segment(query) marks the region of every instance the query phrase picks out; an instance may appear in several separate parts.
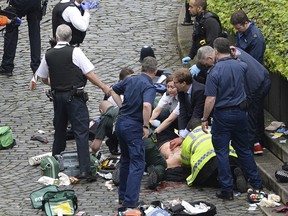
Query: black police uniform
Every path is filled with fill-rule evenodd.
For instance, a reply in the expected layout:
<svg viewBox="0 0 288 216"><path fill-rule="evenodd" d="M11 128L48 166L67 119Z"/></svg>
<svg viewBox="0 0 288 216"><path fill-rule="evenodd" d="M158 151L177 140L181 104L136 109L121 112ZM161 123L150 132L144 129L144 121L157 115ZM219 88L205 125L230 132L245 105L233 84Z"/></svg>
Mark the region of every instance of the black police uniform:
<svg viewBox="0 0 288 216"><path fill-rule="evenodd" d="M203 13L195 18L192 37L192 46L191 48L188 56L192 59L194 58L197 53L198 49L202 46L207 45L213 47L213 43L216 38L220 36L222 36L222 29L221 24L219 18L216 14L209 11L203 11Z"/></svg>
<svg viewBox="0 0 288 216"><path fill-rule="evenodd" d="M84 32L81 31L75 28L72 23L68 22L65 21L62 16L64 10L68 7L77 7L81 13L82 17L84 13L84 11L81 6L77 6L74 2L70 2L64 3L59 2L53 9L52 14L52 26L53 36L55 39L56 31L57 27L62 24L66 24L71 28L72 32L72 38L70 42L68 42L72 45L78 45L78 47L80 43L82 43L86 35L86 31Z"/></svg>
<svg viewBox="0 0 288 216"><path fill-rule="evenodd" d="M66 132L68 119L71 124L76 140L80 172L83 173L90 173L89 145L88 141L89 137L89 114L85 99L83 96L83 90L76 90L86 85L87 79L83 74L80 68L73 63L72 58L74 47L67 45L61 48L53 48L48 50L45 56L47 64L49 68L49 74L52 93L53 91L54 115L54 125L55 131L52 151L52 155L56 155L65 150L66 144Z"/></svg>
<svg viewBox="0 0 288 216"><path fill-rule="evenodd" d="M34 74L39 67L41 60L41 49L40 26L40 20L42 19L41 4L41 0L10 0L9 5L5 10L11 12L15 13L19 18L21 18L26 15L28 23L29 36L31 55L31 61L30 66ZM1 73L5 72L6 73L12 73L14 66L14 61L18 40L18 26L17 26L11 24L6 26L6 30L4 38L4 51L1 65L2 69L1 68Z"/></svg>

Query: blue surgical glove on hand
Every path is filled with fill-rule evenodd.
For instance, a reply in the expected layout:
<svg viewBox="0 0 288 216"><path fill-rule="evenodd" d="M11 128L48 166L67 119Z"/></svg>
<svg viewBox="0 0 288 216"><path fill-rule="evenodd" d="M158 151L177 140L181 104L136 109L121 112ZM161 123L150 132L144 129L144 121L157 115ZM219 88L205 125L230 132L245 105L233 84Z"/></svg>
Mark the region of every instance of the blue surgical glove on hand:
<svg viewBox="0 0 288 216"><path fill-rule="evenodd" d="M22 22L22 20L20 18L16 17L17 18L13 18L11 21L11 24L15 26L20 26Z"/></svg>
<svg viewBox="0 0 288 216"><path fill-rule="evenodd" d="M82 1L81 6L84 11L87 10L94 9L98 7L99 5L99 3L95 1L91 1L93 0L87 2L83 2Z"/></svg>
<svg viewBox="0 0 288 216"><path fill-rule="evenodd" d="M189 68L189 70L192 75L192 77L194 77L198 75L200 71L200 70L196 65L195 63L193 66Z"/></svg>
<svg viewBox="0 0 288 216"><path fill-rule="evenodd" d="M187 62L191 61L191 59L188 55L186 58L185 56L182 60L182 64L185 65L189 63Z"/></svg>

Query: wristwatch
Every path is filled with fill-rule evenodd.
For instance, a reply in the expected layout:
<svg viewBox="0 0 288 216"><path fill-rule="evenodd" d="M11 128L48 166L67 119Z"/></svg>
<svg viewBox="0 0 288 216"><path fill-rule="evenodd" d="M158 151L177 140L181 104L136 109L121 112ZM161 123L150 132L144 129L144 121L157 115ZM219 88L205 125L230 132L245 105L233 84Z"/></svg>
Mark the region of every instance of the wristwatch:
<svg viewBox="0 0 288 216"><path fill-rule="evenodd" d="M149 126L143 125L143 128L149 129Z"/></svg>
<svg viewBox="0 0 288 216"><path fill-rule="evenodd" d="M201 122L205 122L209 120L206 118L201 118Z"/></svg>

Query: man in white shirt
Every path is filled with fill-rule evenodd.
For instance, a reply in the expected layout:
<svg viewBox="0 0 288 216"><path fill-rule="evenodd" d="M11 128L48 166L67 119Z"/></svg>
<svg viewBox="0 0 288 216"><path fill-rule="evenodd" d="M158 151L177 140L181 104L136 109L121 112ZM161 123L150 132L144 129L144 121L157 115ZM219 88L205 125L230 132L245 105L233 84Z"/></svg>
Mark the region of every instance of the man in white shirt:
<svg viewBox="0 0 288 216"><path fill-rule="evenodd" d="M67 24L72 30L72 38L70 42L70 45L74 45L79 46L83 41L86 35L86 31L87 31L89 25L90 17L89 9L95 8L99 5L97 4L99 3L92 1L88 3L82 1L84 0L75 0L74 2L70 0L62 0L53 8L52 15L52 23L53 37L55 40L55 35L57 27L61 24Z"/></svg>
<svg viewBox="0 0 288 216"><path fill-rule="evenodd" d="M38 69L35 74L42 80L43 83L51 86L51 91L53 96L54 114L53 124L55 130L52 151L53 156L60 154L66 147L66 133L68 120L71 123L73 130L77 146L77 150L79 162L80 174L77 178L92 181L96 179L92 176L90 168L89 145L88 141L89 135L89 115L86 101L88 100L87 93L85 93L84 88L88 79L89 81L103 90L103 92L108 93L110 89L93 73L94 66L84 54L80 48L71 46L67 42L71 40L72 34L71 28L67 25L63 24L57 27L56 34L57 45L53 48L49 49L44 56Z"/></svg>

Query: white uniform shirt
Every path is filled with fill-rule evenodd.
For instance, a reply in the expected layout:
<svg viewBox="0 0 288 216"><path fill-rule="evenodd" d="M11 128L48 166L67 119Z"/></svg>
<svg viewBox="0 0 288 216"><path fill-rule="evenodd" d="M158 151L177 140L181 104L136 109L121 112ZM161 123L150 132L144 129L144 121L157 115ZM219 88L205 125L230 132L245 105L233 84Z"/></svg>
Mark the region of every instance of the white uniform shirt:
<svg viewBox="0 0 288 216"><path fill-rule="evenodd" d="M165 92L159 101L158 106L163 109L164 108L165 108L169 109L169 112L172 113L172 112L176 114L178 117L179 113L179 108L178 95L174 96L167 95Z"/></svg>
<svg viewBox="0 0 288 216"><path fill-rule="evenodd" d="M62 16L65 21L71 23L74 27L80 31L84 32L87 31L89 24L90 17L90 13L87 11L85 11L82 17L81 13L77 7L73 7L69 6L63 11ZM69 0L62 0L61 3L65 3L71 1ZM80 5L75 1L75 3L78 7Z"/></svg>
<svg viewBox="0 0 288 216"><path fill-rule="evenodd" d="M85 55L79 47L75 47L72 54L72 62L82 70L82 72L84 75L88 73L89 72L94 70L94 66L93 65L90 61ZM48 78L49 76L49 71L45 56L45 54L42 59L39 67L36 72L36 75L40 77L41 78ZM53 48L57 49L61 48L70 43L66 42L61 42L61 41L57 43L57 45Z"/></svg>

